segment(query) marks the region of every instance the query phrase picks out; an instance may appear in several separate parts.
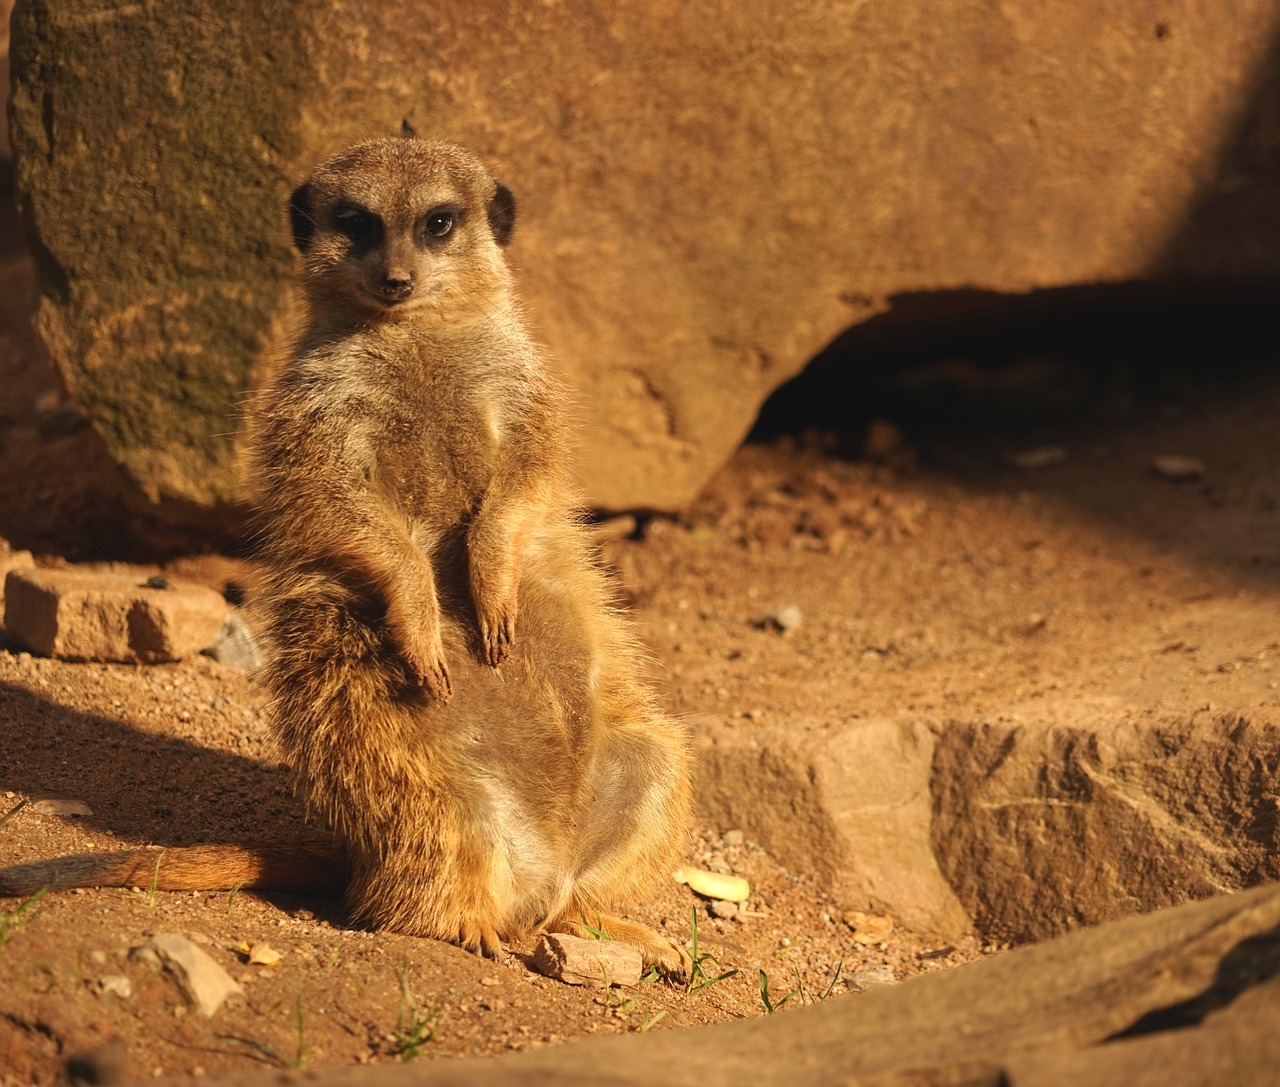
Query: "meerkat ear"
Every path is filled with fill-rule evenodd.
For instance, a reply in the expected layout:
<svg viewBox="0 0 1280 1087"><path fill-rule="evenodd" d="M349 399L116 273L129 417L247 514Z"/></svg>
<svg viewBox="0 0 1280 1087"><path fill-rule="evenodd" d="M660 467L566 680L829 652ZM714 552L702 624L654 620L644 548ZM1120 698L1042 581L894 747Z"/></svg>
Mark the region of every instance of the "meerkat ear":
<svg viewBox="0 0 1280 1087"><path fill-rule="evenodd" d="M308 183L304 183L295 190L290 198L288 208L294 243L298 250L305 253L311 242L315 231L313 212L312 192Z"/></svg>
<svg viewBox="0 0 1280 1087"><path fill-rule="evenodd" d="M516 200L511 190L501 183L497 183L495 191L489 202L487 210L488 221L495 240L499 246L506 246L510 241L516 217Z"/></svg>

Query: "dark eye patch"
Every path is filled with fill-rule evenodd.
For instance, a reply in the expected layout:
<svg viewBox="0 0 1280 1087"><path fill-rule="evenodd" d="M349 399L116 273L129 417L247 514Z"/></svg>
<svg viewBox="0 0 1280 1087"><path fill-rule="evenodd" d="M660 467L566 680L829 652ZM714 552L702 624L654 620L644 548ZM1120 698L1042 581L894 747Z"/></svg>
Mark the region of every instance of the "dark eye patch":
<svg viewBox="0 0 1280 1087"><path fill-rule="evenodd" d="M383 240L384 228L381 218L375 213L358 205L344 202L335 206L332 215L333 228L339 233L349 238L357 251L365 251L378 245Z"/></svg>
<svg viewBox="0 0 1280 1087"><path fill-rule="evenodd" d="M440 205L429 210L420 217L415 225L415 236L420 245L433 246L441 245L453 234L463 221L463 210L455 205Z"/></svg>

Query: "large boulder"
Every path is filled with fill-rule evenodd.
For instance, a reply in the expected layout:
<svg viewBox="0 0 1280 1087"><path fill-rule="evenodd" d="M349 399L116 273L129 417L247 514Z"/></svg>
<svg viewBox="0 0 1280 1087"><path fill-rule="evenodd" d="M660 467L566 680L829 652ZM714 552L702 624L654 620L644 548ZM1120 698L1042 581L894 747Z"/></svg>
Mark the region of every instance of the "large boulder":
<svg viewBox="0 0 1280 1087"><path fill-rule="evenodd" d="M522 217L513 255L536 328L582 395L584 424L578 459L587 496L602 507L676 507L687 501L743 437L764 397L842 331L892 307L894 297L970 287L1006 292L1170 274L1275 276L1280 250L1280 170L1270 142L1275 76L1267 63L1280 18L1273 0L1236 3L1228 20L1211 6L1176 0L1159 8L1014 0L991 6L962 3L816 5L800 0L744 7L703 0L680 4L350 4L335 0L104 7L98 0L19 0L13 18L11 123L18 183L44 290L39 323L59 368L138 494L171 515L216 522L243 499L240 406L288 342L291 259L283 206L291 186L319 159L353 138L397 131L406 118L420 134L453 138L476 148L521 197Z"/></svg>

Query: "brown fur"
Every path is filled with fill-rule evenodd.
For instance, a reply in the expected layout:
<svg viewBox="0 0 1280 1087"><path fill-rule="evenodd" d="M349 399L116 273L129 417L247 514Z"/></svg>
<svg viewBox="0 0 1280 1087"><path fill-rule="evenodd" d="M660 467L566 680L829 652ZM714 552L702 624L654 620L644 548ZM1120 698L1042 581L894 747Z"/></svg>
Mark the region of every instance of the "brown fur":
<svg viewBox="0 0 1280 1087"><path fill-rule="evenodd" d="M0 870L0 897L27 897L44 888L54 890L76 887L113 886L151 888L168 891L217 890L246 887L340 895L349 881L346 858L330 836L318 836L281 843L248 843L232 845L202 845L167 849L158 847L66 856L51 860L13 866Z"/></svg>
<svg viewBox="0 0 1280 1087"><path fill-rule="evenodd" d="M574 508L567 476L566 392L549 373L523 326L502 251L515 213L512 198L467 151L445 144L395 138L358 143L327 162L295 193L291 206L295 238L303 252L308 321L295 355L261 399L256 424L264 552L270 567L264 601L270 645L265 680L273 698L273 728L310 810L331 827L351 869L346 904L357 919L495 955L502 940L545 926L573 930L583 917L642 947L649 961L678 975L688 959L673 944L641 926L602 915L613 903L635 898L670 868L685 842L689 802L688 742L683 727L661 712L643 681L644 657L615 607Z"/></svg>

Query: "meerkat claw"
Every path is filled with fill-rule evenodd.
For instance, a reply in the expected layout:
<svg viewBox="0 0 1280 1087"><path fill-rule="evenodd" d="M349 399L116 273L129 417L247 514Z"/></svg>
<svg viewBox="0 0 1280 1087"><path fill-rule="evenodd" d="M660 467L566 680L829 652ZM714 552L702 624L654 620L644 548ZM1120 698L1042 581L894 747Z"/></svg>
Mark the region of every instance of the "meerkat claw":
<svg viewBox="0 0 1280 1087"><path fill-rule="evenodd" d="M513 619L504 617L493 623L486 620L481 622L481 637L484 648L484 656L487 664L495 668L501 665L508 657L514 641L515 624Z"/></svg>
<svg viewBox="0 0 1280 1087"><path fill-rule="evenodd" d="M495 961L500 958L503 950L501 940L494 928L484 922L468 921L463 924L456 941L459 946L470 953Z"/></svg>

